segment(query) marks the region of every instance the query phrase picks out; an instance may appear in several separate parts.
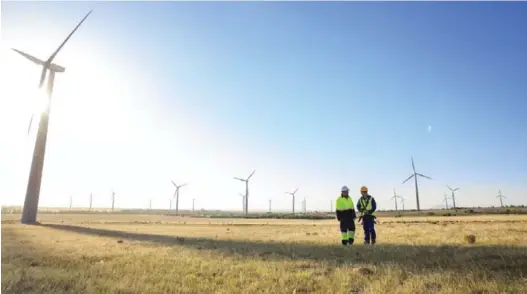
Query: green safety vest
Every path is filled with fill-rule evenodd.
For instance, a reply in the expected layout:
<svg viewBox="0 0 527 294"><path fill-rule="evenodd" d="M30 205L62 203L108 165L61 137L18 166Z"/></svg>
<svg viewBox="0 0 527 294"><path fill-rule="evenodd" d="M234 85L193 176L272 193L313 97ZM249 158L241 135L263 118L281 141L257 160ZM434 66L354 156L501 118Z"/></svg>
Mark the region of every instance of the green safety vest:
<svg viewBox="0 0 527 294"><path fill-rule="evenodd" d="M373 197L370 196L368 200L367 200L362 197L359 200L361 205L362 211L360 212L364 215L370 215L375 216L375 212L371 213L372 214L367 214L366 211L368 211L372 209L372 201Z"/></svg>
<svg viewBox="0 0 527 294"><path fill-rule="evenodd" d="M353 201L351 197L344 197L340 196L337 198L336 205L336 209L337 211L354 210L354 205Z"/></svg>

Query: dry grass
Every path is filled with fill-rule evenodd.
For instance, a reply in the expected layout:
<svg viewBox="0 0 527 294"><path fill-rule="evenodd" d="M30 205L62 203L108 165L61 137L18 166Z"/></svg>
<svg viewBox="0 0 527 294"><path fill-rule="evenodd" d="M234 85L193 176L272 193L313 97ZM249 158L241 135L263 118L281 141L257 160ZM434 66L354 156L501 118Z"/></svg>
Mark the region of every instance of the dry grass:
<svg viewBox="0 0 527 294"><path fill-rule="evenodd" d="M527 216L493 216L434 218L382 218L378 227L378 244L375 248L359 245L349 248L340 248L338 227L335 221L267 220L218 220L132 215L41 215L42 226L24 226L16 223L19 216L2 215L2 293L264 293L527 293ZM476 236L476 244L467 244L464 238L468 235ZM356 238L363 238L360 229Z"/></svg>

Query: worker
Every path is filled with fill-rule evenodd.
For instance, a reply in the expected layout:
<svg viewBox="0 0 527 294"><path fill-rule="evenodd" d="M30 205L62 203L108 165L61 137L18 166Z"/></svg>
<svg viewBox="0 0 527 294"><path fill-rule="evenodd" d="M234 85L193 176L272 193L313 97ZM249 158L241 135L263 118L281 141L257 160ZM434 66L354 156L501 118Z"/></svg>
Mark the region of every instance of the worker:
<svg viewBox="0 0 527 294"><path fill-rule="evenodd" d="M341 195L337 198L336 203L336 217L340 224L341 237L342 245L346 246L354 244L355 230L355 223L356 215L353 201L349 194L349 189L347 186L343 186L341 190Z"/></svg>
<svg viewBox="0 0 527 294"><path fill-rule="evenodd" d="M360 188L361 196L357 204L357 210L360 212L359 223L362 219L362 223L364 232L364 244L372 244L372 245L376 243L376 232L374 227L376 218L375 214L376 208L376 204L375 200L372 196L368 194L368 189L365 185Z"/></svg>

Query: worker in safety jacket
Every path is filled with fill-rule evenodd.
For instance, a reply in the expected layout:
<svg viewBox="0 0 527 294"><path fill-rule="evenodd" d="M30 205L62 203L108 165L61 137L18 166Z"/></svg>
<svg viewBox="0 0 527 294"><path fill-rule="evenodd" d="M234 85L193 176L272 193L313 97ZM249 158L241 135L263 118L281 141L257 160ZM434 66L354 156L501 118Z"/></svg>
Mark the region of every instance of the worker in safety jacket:
<svg viewBox="0 0 527 294"><path fill-rule="evenodd" d="M349 190L347 186L343 186L341 190L341 195L337 198L335 208L336 206L336 215L337 219L340 223L341 238L343 246L351 245L354 243L355 231L355 223L356 215L353 201L349 194Z"/></svg>
<svg viewBox="0 0 527 294"><path fill-rule="evenodd" d="M368 189L366 186L362 186L360 190L362 196L357 203L357 210L360 212L359 223L362 219L362 223L364 232L364 244L370 244L370 240L372 245L376 243L375 219L376 219L375 213L376 209L376 204L375 200L372 196L368 194Z"/></svg>

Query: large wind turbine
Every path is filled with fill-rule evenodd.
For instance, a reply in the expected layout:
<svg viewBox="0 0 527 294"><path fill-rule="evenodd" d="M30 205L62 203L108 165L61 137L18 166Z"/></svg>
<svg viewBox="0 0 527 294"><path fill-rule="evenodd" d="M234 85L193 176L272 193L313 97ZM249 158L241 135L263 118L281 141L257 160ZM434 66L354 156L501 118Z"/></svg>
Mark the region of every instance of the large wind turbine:
<svg viewBox="0 0 527 294"><path fill-rule="evenodd" d="M89 209L91 212L92 208L92 203L93 197L92 193L90 193L89 204Z"/></svg>
<svg viewBox="0 0 527 294"><path fill-rule="evenodd" d="M417 210L420 211L419 193L418 186L417 176L418 176L432 180L431 179L431 178L427 176L416 172L413 157L411 157L413 172L413 174L401 183L405 183L413 177L415 181L416 196L416 200Z"/></svg>
<svg viewBox="0 0 527 294"><path fill-rule="evenodd" d="M457 188L453 189L449 186L448 185L446 186L451 192L451 196L453 203L453 207L455 210L456 206L455 197L455 192L461 188Z"/></svg>
<svg viewBox="0 0 527 294"><path fill-rule="evenodd" d="M246 178L248 179L237 178L239 177L234 177L234 179L244 182L245 182L246 190L244 200L245 198L245 213L247 216L248 212L248 204L249 192L249 188L248 183L251 177L254 175L255 171L254 169L253 172Z"/></svg>
<svg viewBox="0 0 527 294"><path fill-rule="evenodd" d="M500 204L502 208L504 207L503 202L503 198L507 198L506 196L502 194L501 190L499 190L499 192L498 196L495 197L500 199Z"/></svg>
<svg viewBox="0 0 527 294"><path fill-rule="evenodd" d="M181 188L187 185L188 183L183 184L178 186L173 180L172 183L175 187L176 189L173 196L176 200L176 215L178 215L179 203L179 192L180 188Z"/></svg>
<svg viewBox="0 0 527 294"><path fill-rule="evenodd" d="M55 57L75 32L90 14L90 10L86 15L60 45L56 51L45 61L39 59L22 51L13 48L13 50L33 62L42 67L41 77L39 84L39 89L43 87L47 72L49 71L49 77L47 81L47 102L46 109L40 113L40 120L34 148L30 172L21 219L21 223L26 224L35 224L37 216L42 173L44 161L47 138L49 120L50 116L51 101L55 75L55 73L60 73L65 71L64 67L52 63ZM31 127L33 116L32 114L29 125L28 134Z"/></svg>
<svg viewBox="0 0 527 294"><path fill-rule="evenodd" d="M292 192L286 192L284 193L288 194L292 196L292 211L294 215L295 211L295 195L298 190L298 188L296 189Z"/></svg>

